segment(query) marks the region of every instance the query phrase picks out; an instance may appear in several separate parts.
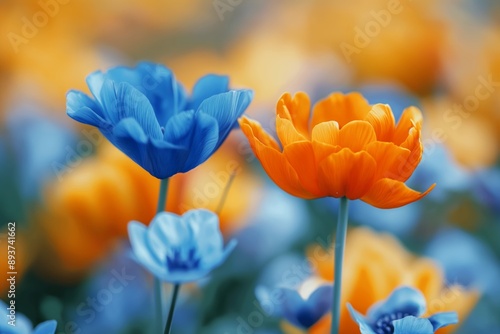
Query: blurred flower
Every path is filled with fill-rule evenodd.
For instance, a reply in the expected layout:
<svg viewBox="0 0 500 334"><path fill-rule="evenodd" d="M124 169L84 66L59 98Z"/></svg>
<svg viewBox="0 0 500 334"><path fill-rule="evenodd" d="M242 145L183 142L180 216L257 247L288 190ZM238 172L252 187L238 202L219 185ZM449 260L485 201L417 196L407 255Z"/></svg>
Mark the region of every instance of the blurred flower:
<svg viewBox="0 0 500 334"><path fill-rule="evenodd" d="M248 90L228 91L228 77L208 75L200 79L194 87L192 97L188 100L182 87L176 80L172 72L163 66L151 63L141 62L135 68L117 67L110 70L105 74L99 71L90 74L86 79L95 101L80 91L70 91L67 96L67 114L77 121L97 127L107 139L155 177L163 179L180 172L187 172L207 160L221 145L235 125L236 121L250 104L253 93Z"/></svg>
<svg viewBox="0 0 500 334"><path fill-rule="evenodd" d="M500 192L497 190L500 189L500 168L490 168L492 169L480 170L475 173L474 183L472 187L476 195L482 204L490 208L496 212L500 212Z"/></svg>
<svg viewBox="0 0 500 334"><path fill-rule="evenodd" d="M261 286L257 287L255 293L260 303L264 309L270 303L274 304L269 315L279 318L283 318L292 324L301 328L307 329L313 325L330 310L333 298L333 287L330 285L322 285L310 292L309 296L299 291L285 287L276 287L271 289Z"/></svg>
<svg viewBox="0 0 500 334"><path fill-rule="evenodd" d="M33 329L32 324L28 318L22 314L15 312L14 325L7 324L10 320L9 313L10 311L8 306L4 302L0 300L0 315L2 319L0 323L0 333L7 334L54 334L56 330L57 324L56 320L51 320L41 323Z"/></svg>
<svg viewBox="0 0 500 334"><path fill-rule="evenodd" d="M130 240L137 261L143 265L157 277L167 282L178 283L195 281L205 276L224 261L236 245L236 240L231 240L224 251L222 235L219 230L219 223L217 215L207 210L191 210L180 216L166 212L159 213L153 220L149 227L135 221L130 222L128 227Z"/></svg>
<svg viewBox="0 0 500 334"><path fill-rule="evenodd" d="M389 297L385 300L378 303L369 308L366 318L355 310L348 303L348 307L352 317L358 324L362 334L428 334L433 333L438 329L445 326L458 323L458 318L456 312L445 312L435 314L428 318L419 318L425 312L426 306L426 302L424 297L418 290L408 287L402 287L393 291Z"/></svg>
<svg viewBox="0 0 500 334"><path fill-rule="evenodd" d="M412 107L405 109L397 127L390 106L379 104L370 106L359 93L346 94L334 93L314 106L310 123L310 102L307 94L299 93L292 98L290 94L284 94L277 105L276 126L278 136L283 146L283 151L273 138L263 130L260 124L245 117L240 121L243 132L247 137L254 152L261 162L268 175L283 189L293 195L308 199L328 196L360 199L378 208L390 208L399 207L418 200L432 190L433 186L422 194L407 187L404 183L411 175L421 159L423 149L420 139L422 116L418 108Z"/></svg>
<svg viewBox="0 0 500 334"><path fill-rule="evenodd" d="M450 311L456 311L460 319L464 320L473 308L478 300L478 293L473 290L469 291L458 285L446 285L443 275L439 267L429 259L416 257L403 248L399 242L389 235L377 234L367 229L360 228L349 231L345 252L344 283L341 299L341 306L349 302L358 311L365 315L372 305L385 298L395 289L401 286L409 286L421 291L428 305L428 311L432 313ZM308 257L313 264L319 276L331 282L333 278L333 248L328 252L322 250L320 246L314 246L308 250ZM340 334L357 333L359 327L350 319L347 308L342 307ZM320 334L328 332L330 327L331 318L328 314L311 328L310 334ZM440 330L440 333L451 333L456 327L451 326Z"/></svg>

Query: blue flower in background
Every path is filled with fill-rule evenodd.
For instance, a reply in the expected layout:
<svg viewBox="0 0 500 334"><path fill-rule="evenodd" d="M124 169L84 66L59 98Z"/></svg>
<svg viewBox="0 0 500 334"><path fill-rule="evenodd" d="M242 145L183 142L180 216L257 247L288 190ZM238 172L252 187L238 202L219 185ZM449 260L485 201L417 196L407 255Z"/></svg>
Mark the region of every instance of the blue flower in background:
<svg viewBox="0 0 500 334"><path fill-rule="evenodd" d="M402 287L397 289L385 300L374 305L369 309L366 318L354 310L350 304L347 305L352 317L358 324L360 328L361 334L433 334L439 328L452 324L458 323L458 318L456 312L444 312L435 314L428 318L419 318L426 311L426 302L424 297L418 290L408 287Z"/></svg>
<svg viewBox="0 0 500 334"><path fill-rule="evenodd" d="M253 94L250 90L228 90L229 78L225 76L209 75L203 77L195 84L191 97L187 98L185 91L168 68L158 64L141 62L135 68L117 67L105 73L98 71L87 76L87 83L94 99L79 91L70 91L67 95L67 114L79 122L97 127L107 139L155 177L163 179L180 172L187 172L207 160L222 144L252 100Z"/></svg>
<svg viewBox="0 0 500 334"><path fill-rule="evenodd" d="M320 319L331 309L333 297L333 287L330 285L324 285L315 289L308 298L304 299L297 290L293 289L277 287L272 290L262 286L256 287L256 296L263 309L271 316L279 318L283 318L294 325L304 329L308 329Z"/></svg>
<svg viewBox="0 0 500 334"><path fill-rule="evenodd" d="M4 302L0 300L0 316L2 320L0 322L0 333L5 334L54 334L56 330L57 324L56 320L51 320L41 323L33 329L32 325L29 319L22 314L16 313L15 326L10 325L8 324L9 318L9 313L8 306Z"/></svg>
<svg viewBox="0 0 500 334"><path fill-rule="evenodd" d="M219 227L218 216L213 212L202 209L188 211L181 216L171 213L163 212L156 215L149 227L134 221L130 222L128 226L129 236L134 254L138 262L144 266L158 278L167 282L180 283L195 281L205 276L224 261L236 245L236 240L231 241L224 250L223 245L223 239Z"/></svg>

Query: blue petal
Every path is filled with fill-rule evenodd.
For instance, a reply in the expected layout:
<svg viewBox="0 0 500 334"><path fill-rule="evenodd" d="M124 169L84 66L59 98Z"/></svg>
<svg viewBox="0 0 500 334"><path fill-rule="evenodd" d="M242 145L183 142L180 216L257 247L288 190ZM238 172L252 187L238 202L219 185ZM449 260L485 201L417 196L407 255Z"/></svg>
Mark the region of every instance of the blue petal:
<svg viewBox="0 0 500 334"><path fill-rule="evenodd" d="M283 304L287 302L286 300L282 302L276 302L273 298L273 292L279 292L282 296L282 289L277 287L272 290L264 286L257 286L255 290L255 294L257 299L261 305L265 313L269 316L280 318L284 317L284 311ZM269 311L265 310L265 305L273 305Z"/></svg>
<svg viewBox="0 0 500 334"><path fill-rule="evenodd" d="M147 232L149 243L156 258L162 263L166 263L166 257L173 249L182 250L188 250L195 246L193 239L194 235L191 227L183 221L182 217L172 213L166 212L161 212L155 216L149 227Z"/></svg>
<svg viewBox="0 0 500 334"><path fill-rule="evenodd" d="M316 289L309 297L306 302L307 306L313 311L318 320L331 309L333 300L333 285L323 285Z"/></svg>
<svg viewBox="0 0 500 334"><path fill-rule="evenodd" d="M102 112L100 108L95 101L90 98L85 94L78 91L72 90L67 93L66 97L67 101L67 115L72 118L79 122L90 125L95 126L99 128L107 128L110 124L105 120Z"/></svg>
<svg viewBox="0 0 500 334"><path fill-rule="evenodd" d="M147 236L147 228L143 224L133 221L128 223L128 231L129 237L134 255L136 261L140 263L156 276L160 277L164 275L166 271L166 267L164 265L164 261L159 261L158 257L154 253L154 251L150 245Z"/></svg>
<svg viewBox="0 0 500 334"><path fill-rule="evenodd" d="M33 334L54 334L56 330L57 326L57 322L54 320L48 320L50 321L46 321L38 325L34 330Z"/></svg>
<svg viewBox="0 0 500 334"><path fill-rule="evenodd" d="M149 138L160 139L163 137L161 130L153 109L149 101L146 96L126 82L116 83L110 80L105 80L101 92L101 97L103 101L103 111L106 117L111 123L116 124L125 118L134 118L144 131Z"/></svg>
<svg viewBox="0 0 500 334"><path fill-rule="evenodd" d="M146 157L143 167L147 170L154 176L160 179L164 179L172 176L180 172L183 172L185 168L185 158L188 153L188 149L168 143L168 142L157 140L153 140L146 145Z"/></svg>
<svg viewBox="0 0 500 334"><path fill-rule="evenodd" d="M352 319L358 324L361 334L376 334L371 328L366 321L365 317L364 317L358 312L348 303L347 302L347 307L350 313Z"/></svg>
<svg viewBox="0 0 500 334"><path fill-rule="evenodd" d="M218 259L214 258L212 260L210 263L201 263L200 269L202 270L204 269L210 271L211 271L225 262L227 258L232 252L237 245L238 244L237 240L233 239L229 241L224 250L220 255Z"/></svg>
<svg viewBox="0 0 500 334"><path fill-rule="evenodd" d="M86 81L89 88L92 94L102 106L101 91L105 78L105 75L100 71L95 71L87 76Z"/></svg>
<svg viewBox="0 0 500 334"><path fill-rule="evenodd" d="M198 111L195 115L195 121L196 125L194 130L194 134L189 156L184 167L183 172L186 172L196 167L200 164L204 162L215 152L218 141L220 138L218 134L219 130L219 127L216 120L212 117Z"/></svg>
<svg viewBox="0 0 500 334"><path fill-rule="evenodd" d="M204 100L214 95L220 94L229 91L229 77L211 74L209 74L199 79L195 85L194 84L191 100L188 108L196 110Z"/></svg>
<svg viewBox="0 0 500 334"><path fill-rule="evenodd" d="M444 327L453 324L457 324L459 321L458 316L456 312L441 312L443 313L439 313L435 314L428 318L428 319L432 325L435 332L438 328Z"/></svg>
<svg viewBox="0 0 500 334"><path fill-rule="evenodd" d="M420 291L410 287L400 287L392 292L392 293L387 299L372 306L369 310L367 316L369 322L374 322L382 316L387 314L391 314L401 312L416 316L420 316L425 312L426 306L426 302L424 297Z"/></svg>
<svg viewBox="0 0 500 334"><path fill-rule="evenodd" d="M393 321L392 323L394 327L394 334L433 334L434 332L433 328L429 320L423 318L419 318L412 316L407 316L405 318Z"/></svg>
<svg viewBox="0 0 500 334"><path fill-rule="evenodd" d="M142 128L140 126L134 118L125 118L113 129L112 133L103 132L107 139L114 145L128 156L135 162L149 171L146 167L145 157L146 155L146 146L148 139Z"/></svg>
<svg viewBox="0 0 500 334"><path fill-rule="evenodd" d="M249 90L238 90L216 95L206 99L199 106L198 110L203 112L211 116L217 120L219 128L219 137L216 149L221 145L232 129L237 122L237 119L242 116L242 115L252 100L253 96L253 92Z"/></svg>
<svg viewBox="0 0 500 334"><path fill-rule="evenodd" d="M305 306L305 302L296 290L287 288L282 288L283 296L283 315L286 320L295 325L301 328L309 328L314 322L310 324L311 320L312 322L310 313ZM299 321L299 317L301 318Z"/></svg>
<svg viewBox="0 0 500 334"><path fill-rule="evenodd" d="M223 239L219 227L219 219L217 215L209 210L199 209L195 210L191 210L183 214L182 218L186 224L190 225L192 228L198 252L201 257L201 265L205 267L210 267L214 263L219 263L223 253Z"/></svg>

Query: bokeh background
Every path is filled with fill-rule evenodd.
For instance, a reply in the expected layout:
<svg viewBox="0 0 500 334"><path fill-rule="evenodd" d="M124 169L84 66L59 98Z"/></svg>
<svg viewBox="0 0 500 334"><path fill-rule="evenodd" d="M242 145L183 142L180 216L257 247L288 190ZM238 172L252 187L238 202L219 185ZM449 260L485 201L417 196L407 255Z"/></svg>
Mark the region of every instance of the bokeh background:
<svg viewBox="0 0 500 334"><path fill-rule="evenodd" d="M152 318L152 277L131 259L125 226L132 219L148 223L154 214L159 183L109 144L95 130L73 122L65 114L65 93L70 89L87 90L84 77L93 71L148 60L166 64L189 91L199 77L208 73L229 74L233 87L253 88L256 96L247 113L272 131L275 105L282 92L306 91L314 102L334 91L361 91L371 103L390 103L397 117L409 104L419 106L424 114L424 158L409 182L413 188L423 190L436 181L437 188L423 200L400 209L378 210L358 202L351 202L347 270L352 273L350 301L362 312L391 291L386 283L395 276L394 287L403 282L424 289L431 311L459 308L461 322L447 333L500 333L500 40L500 3L495 0L380 0L330 1L202 0L174 1L161 0L1 0L0 5L0 208L2 278L7 271L7 222L16 222L17 311L26 315L35 324L48 319L58 320L58 333L144 333ZM236 175L220 216L225 239L238 238L239 245L226 264L200 283L183 287L174 322L174 333L300 333L279 319L270 318L259 306L254 292L257 285L298 287L303 280L331 280L332 261L316 258L314 247L330 248L338 201L330 198L312 201L297 200L278 189L265 174L238 129L208 162L190 172L174 177L169 191L168 210L180 213L191 208L203 207L215 210L231 174ZM110 292L109 283L120 276L121 290ZM1 298L7 300L8 283L0 279ZM354 333L354 323L345 325L344 333ZM318 326L315 333L329 333Z"/></svg>

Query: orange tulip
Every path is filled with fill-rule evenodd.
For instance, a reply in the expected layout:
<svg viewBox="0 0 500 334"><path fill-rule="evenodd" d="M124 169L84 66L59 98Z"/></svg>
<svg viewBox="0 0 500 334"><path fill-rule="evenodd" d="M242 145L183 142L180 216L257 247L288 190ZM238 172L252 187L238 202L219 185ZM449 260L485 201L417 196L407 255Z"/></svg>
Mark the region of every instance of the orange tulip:
<svg viewBox="0 0 500 334"><path fill-rule="evenodd" d="M396 208L419 200L432 190L433 186L423 193L418 192L407 187L404 182L409 178L420 161L423 153L423 147L420 140L422 116L420 110L414 107L407 108L396 126L390 106L382 104L371 105L358 93L343 94L334 93L314 106L310 117L310 102L306 93L298 93L293 97L287 93L282 96L277 105L276 129L282 148L270 135L265 132L259 123L244 117L240 121L241 127L257 157L272 180L285 191L295 196L308 199L330 196L335 197L346 197L351 200L360 199L376 207L383 208Z"/></svg>

